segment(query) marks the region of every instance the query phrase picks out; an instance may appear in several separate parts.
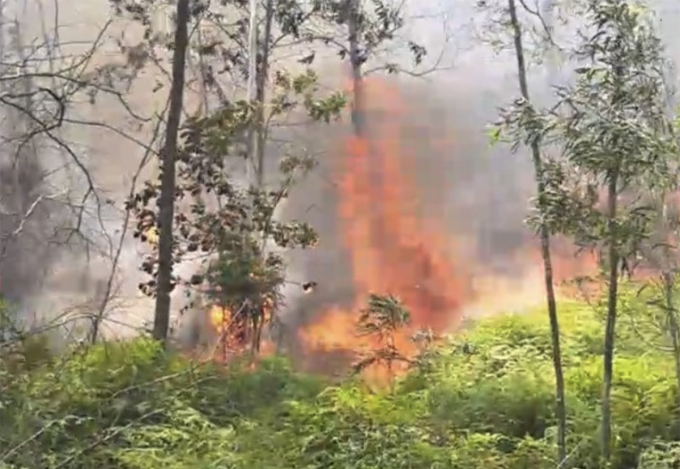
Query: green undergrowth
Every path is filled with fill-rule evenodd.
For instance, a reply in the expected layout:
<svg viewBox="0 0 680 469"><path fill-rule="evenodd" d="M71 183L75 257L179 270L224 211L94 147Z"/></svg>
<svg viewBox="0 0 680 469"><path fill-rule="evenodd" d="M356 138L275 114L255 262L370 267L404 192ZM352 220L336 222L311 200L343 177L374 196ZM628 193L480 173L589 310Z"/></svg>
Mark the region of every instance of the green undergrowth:
<svg viewBox="0 0 680 469"><path fill-rule="evenodd" d="M403 468L510 469L557 468L554 456L553 378L549 332L544 312L538 311L527 315L499 316L484 320L421 356L416 368L391 389L377 392L350 378L338 385L293 371L284 358L267 358L255 372L235 364L230 367L193 363L181 356L162 353L154 343L143 339L122 343L105 343L89 349L74 349L52 358L39 347L19 362L6 360L0 376L0 468L7 469L153 469L241 468L246 469L399 469ZM680 446L675 441L680 433L672 355L660 348L651 328L629 320L624 311L620 322L614 397L615 451L612 468L670 469L680 465ZM599 467L597 444L601 371L602 326L595 307L581 304L561 304L568 402L570 458L567 467L587 469ZM626 305L628 311L645 311L640 305Z"/></svg>

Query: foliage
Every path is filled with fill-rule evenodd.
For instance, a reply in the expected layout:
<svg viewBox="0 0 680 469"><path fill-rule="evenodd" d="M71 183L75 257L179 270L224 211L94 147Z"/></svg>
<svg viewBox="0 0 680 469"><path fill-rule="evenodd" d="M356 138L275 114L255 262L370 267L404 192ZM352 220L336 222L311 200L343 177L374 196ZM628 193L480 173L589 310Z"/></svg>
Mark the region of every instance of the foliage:
<svg viewBox="0 0 680 469"><path fill-rule="evenodd" d="M0 343L4 343L6 341L11 339L15 334L16 326L12 320L12 311L10 303L0 294Z"/></svg>
<svg viewBox="0 0 680 469"><path fill-rule="evenodd" d="M354 371L360 372L371 366L386 365L391 375L393 362L397 361L409 363L409 361L398 348L393 336L410 323L410 313L398 299L392 295L383 296L371 293L368 300L368 306L361 311L357 327L359 335L373 337L377 343L377 347L373 348L368 356L364 357L354 365Z"/></svg>
<svg viewBox="0 0 680 469"><path fill-rule="evenodd" d="M36 369L13 372L11 380L2 379L0 443L0 459L6 468L149 468L163 466L174 468L347 468L394 467L398 468L503 469L554 469L554 425L549 328L543 310L522 316L501 316L483 320L431 352L427 363L397 381L390 391L373 391L352 378L335 384L294 372L282 358L265 359L255 371L236 363L226 367L194 362L182 356L161 352L158 345L145 339L70 350ZM678 396L669 355L640 345L640 332L624 321L621 326L614 401L616 444L611 468L669 469L677 458L676 436L680 427L673 411ZM571 467L598 468L597 434L601 376L601 319L588 304L562 304L566 379L569 390Z"/></svg>
<svg viewBox="0 0 680 469"><path fill-rule="evenodd" d="M397 331L410 322L410 314L400 301L392 295L383 296L375 294L370 294L368 302L368 306L361 311L358 328L361 335L378 335L382 339L387 339Z"/></svg>
<svg viewBox="0 0 680 469"><path fill-rule="evenodd" d="M540 139L558 149L561 157L544 156L546 163L544 176L546 192L542 200L538 200L532 224L539 227L539 220L545 221L552 231L572 235L579 244L589 246L608 241L608 218L601 210L599 190L603 181L609 182L615 174L619 184L629 195L616 220L616 242L624 258L634 257L649 234L656 214L643 194L669 186L675 181L671 163L677 153L677 145L666 107L668 93L664 81L664 61L660 42L644 11L621 0L609 0L602 2L591 2L586 17L592 27L575 54L584 63L576 69L576 85L557 88L559 104L549 111L540 111L521 100L505 113L502 125L507 136L516 145Z"/></svg>
<svg viewBox="0 0 680 469"><path fill-rule="evenodd" d="M309 225L296 222L279 222L274 217L274 211L300 177L313 168L314 160L304 156L287 156L280 161L281 180L277 188L240 188L229 172L230 162L242 155L243 138L255 115L252 105L244 100L224 106L211 115L194 117L185 124L182 134L183 144L178 158L176 196L178 207L185 203L186 210L178 209L175 218L175 235L174 258L175 263L197 258L204 265L203 274L175 280L189 286L205 285L203 292L216 303L232 311L237 311L245 305L241 327L254 330L255 336L267 320L267 315L278 302L279 289L283 283L285 267L279 252L264 252L268 243L273 242L277 247L286 249L311 247L316 243L316 235ZM310 70L300 76L292 76L280 72L276 75L274 95L271 100L271 118L300 109L305 111L311 119L329 121L337 116L345 104L342 94L332 93L324 99L318 96L317 76ZM155 205L159 195L160 178L150 182L127 204L137 215L136 237L148 240L157 228ZM153 278L139 286L147 294L154 295L158 262L155 254L145 258L142 268Z"/></svg>
<svg viewBox="0 0 680 469"><path fill-rule="evenodd" d="M379 47L392 41L404 24L400 5L394 6L380 0L362 3L344 0L333 2L303 2L285 0L265 3L263 12L264 26L258 30L258 54L247 49L250 11L248 2L194 2L191 7L191 23L197 33L191 35L189 49L199 58L197 71L204 99L201 114L186 121L183 134L184 146L177 170L178 183L176 198L174 264L196 257L203 259L205 266L201 274L188 279L173 278L172 285L201 286L201 293L236 316L240 336L251 335L257 348L262 327L272 319L280 298L279 292L285 273L282 257L265 249L272 244L282 249L305 248L314 245L317 237L309 225L295 222L280 223L274 217L274 210L286 197L298 178L313 167L314 162L302 147L282 159L280 166L282 178L279 188L264 188L265 161L273 158L264 150L272 123L303 109L311 121L329 122L337 117L346 102L341 92L320 99L316 75L311 69L296 77L283 70L272 70L274 49L284 47L287 55L291 44L302 44L307 51L298 61L309 67L313 65L317 46L336 48L341 58L351 55L362 63L378 52ZM140 68L155 57L157 48L173 49L168 33L156 30L152 18L160 4L154 0L135 1L111 0L117 14L139 23L144 30L143 40L126 52L134 50ZM126 204L137 216L136 237L151 239L154 249L158 225L156 206L159 196L159 182L151 181ZM232 85L241 83L249 74L249 56L255 58L255 98L250 102L226 95L222 86L227 79ZM157 292L158 259L155 253L144 260L141 268L152 277L139 286L143 292L152 296ZM232 168L243 164L253 166L257 173L257 188L237 186ZM427 53L422 46L409 41L408 48L418 66ZM398 64L389 63L377 69L397 72ZM218 103L217 111L208 110L214 101Z"/></svg>
<svg viewBox="0 0 680 469"><path fill-rule="evenodd" d="M71 347L54 354L42 334L20 336L0 352L0 469L157 468L324 468L555 469L556 430L550 330L543 311L485 319L410 361L401 355L394 338L409 321L409 311L393 296L372 295L360 316L358 333L373 339L379 346L354 368L385 364L391 375L393 361L406 361L410 369L387 390L373 390L353 376L336 382L295 372L282 357L262 359L253 370L251 363L200 363L146 339ZM546 157L539 178L547 187L536 202L538 224L575 237L579 243L590 246L614 245L624 259L638 254L656 221L640 192L666 191L673 176L669 158L677 153L674 132L665 113L659 44L637 9L620 0L590 1L590 23L597 31L585 38L575 86L559 89L560 106L543 112L521 99L506 112L502 127L515 146L547 142L561 149L561 158ZM230 163L241 158L252 127L261 127L263 107L270 113L265 121L303 110L311 120L331 122L344 106L344 97L336 92L322 99L312 70L297 76L275 71L272 98L259 103L222 99L218 108L185 121L177 167L175 261L203 260L203 274L176 280L188 286L203 286L211 300L236 315L246 306L241 327L256 335L277 304L286 269L281 255L266 249L271 243L282 249L312 247L317 240L310 226L276 220L273 213L297 180L314 166L302 152L282 158L278 188L241 187L230 172ZM657 292L625 284L608 300L625 315L618 329L611 411L616 416L608 469L671 469L680 461L677 358L668 353L669 337L663 334L668 309ZM602 367L602 349L613 351L613 339L602 338L603 305L561 304L563 359L568 400L569 468L594 469L602 467L598 442L602 382L609 379ZM380 1L371 2L371 11L347 10L352 3L347 1L314 2L306 13L297 2L281 2L274 14L281 33L308 42L334 43L334 37L302 32L311 17L346 28L359 65L403 25L399 15ZM230 41L193 45L200 55L227 62L239 72L246 64L238 41L244 37L245 21L241 17L225 33ZM136 236L152 242L155 235L158 183L151 181L127 203L137 217ZM626 209L603 214L599 205L600 188L615 175L626 194ZM113 1L149 29L151 0L132 2ZM225 15L193 1L193 20L225 25ZM152 254L142 267L153 278L158 264ZM164 40L148 30L145 38L153 47ZM425 51L414 44L410 48L419 63ZM142 288L153 295L153 279ZM341 56L353 48L339 44ZM245 8L244 1L223 7ZM217 84L203 75L206 86Z"/></svg>
<svg viewBox="0 0 680 469"><path fill-rule="evenodd" d="M652 231L659 226L658 203L650 202L658 193L665 194L676 185L678 145L667 107L668 91L665 85L663 49L654 27L643 8L625 0L588 0L584 15L587 25L574 52L578 65L574 84L555 88L559 102L549 110L539 111L526 99L518 100L505 114L501 125L516 149L522 143L534 146L534 158L542 163L537 175L543 190L538 191L530 223L541 230L570 235L577 244L599 252L607 288L607 317L603 350L603 388L601 408L601 446L603 459L609 462L612 445L612 396L615 334L618 311L618 289L620 272L631 274L631 267L648 245ZM545 154L538 155L539 141Z"/></svg>
<svg viewBox="0 0 680 469"><path fill-rule="evenodd" d="M249 15L247 2L214 4L195 2L191 9L192 20L200 34L194 34L189 48L200 58L198 70L205 102L200 112L186 122L182 133L183 145L177 168L174 262L179 263L189 259L201 259L204 265L200 273L189 279L174 279L173 285L201 286L200 294L234 314L239 336L252 335L253 345L257 349L263 325L269 322L279 302L279 291L284 279L285 268L281 254L266 251L272 245L285 249L310 247L316 243L316 235L308 224L293 222L281 223L273 217L277 206L285 199L297 180L314 166L314 162L301 147L280 159L281 179L274 188L264 186L264 146L268 138L271 123L293 114L306 113L310 121L329 122L338 116L346 101L340 92L320 97L316 74L310 69L295 77L282 69L270 71L270 53L284 42L291 41L313 45L321 39L309 32L318 26L318 20L335 21L322 16L319 4L306 5L296 1L266 3L264 30L258 42L256 90L257 98L251 102L226 95L222 87L227 73L233 85L248 75L249 52L246 47ZM140 2L112 0L117 13L140 23L145 30L144 39L137 47L147 61L159 44L172 48L168 38L154 30L153 13L158 4L152 0ZM151 181L127 204L137 217L136 237L151 240L154 247L158 223L155 206L159 197L159 181ZM144 260L142 269L152 277L139 288L148 295L156 295L158 259L155 253ZM246 181L245 187L239 187L232 170L243 164L257 166L258 180L255 188L248 186L254 181ZM312 66L314 53L299 62ZM218 103L216 110L208 110L213 101ZM259 144L252 144L254 133Z"/></svg>
<svg viewBox="0 0 680 469"><path fill-rule="evenodd" d="M372 0L365 2L359 2L351 0L313 0L314 9L322 19L330 25L347 26L346 37L348 44L332 35L312 33L308 35L309 39L320 41L326 46L330 45L337 49L338 54L341 59L348 59L356 61L355 66L365 65L369 60L385 54L385 47L397 40L397 34L404 26L403 3L380 0ZM418 43L408 39L405 45L416 68L422 64L427 54L427 49ZM364 72L384 71L391 74L403 71L403 67L390 57L390 60L377 67Z"/></svg>

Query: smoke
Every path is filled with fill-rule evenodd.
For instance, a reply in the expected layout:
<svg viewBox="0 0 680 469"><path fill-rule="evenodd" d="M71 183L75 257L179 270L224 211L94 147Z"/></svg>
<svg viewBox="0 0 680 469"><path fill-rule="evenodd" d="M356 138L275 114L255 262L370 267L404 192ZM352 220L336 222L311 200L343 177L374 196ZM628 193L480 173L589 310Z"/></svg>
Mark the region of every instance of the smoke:
<svg viewBox="0 0 680 469"><path fill-rule="evenodd" d="M531 164L525 154L511 155L507 148L491 148L485 128L498 116L497 107L510 102L517 94L514 58L508 51L496 56L489 46L480 45L469 26L473 6L452 0L420 2L407 33L424 39L433 57L444 47L448 51L441 65L445 69L422 78L394 77L407 112L401 119L415 159L419 204L429 218L439 219L452 235L469 243L468 262L507 277L515 276L526 268L516 254L532 240L523 223L533 189ZM30 201L68 189L67 200L76 202L88 188L84 173L49 141L22 158L21 170L10 169L10 152L3 150L0 171L0 243L7 254L0 264L0 290L21 306L24 313L54 315L79 303L88 303L94 311L100 307L122 231L124 216L122 205L144 152L139 143L150 141L151 124L131 118L130 110L114 97L99 97L95 104L77 103L63 136L82 158L101 198L88 200L82 229L95 243L54 243L54 227L74 225L73 210L60 200L43 200L16 240L4 241L19 223L15 214L30 207ZM344 123L298 127L281 125L273 131L277 141L295 141L294 147L319 155L320 167L292 192L281 216L306 220L318 229L321 241L316 250L291 253L289 281L285 291L288 304L284 319L293 326L305 321L329 304L349 306L355 294L348 257L340 235L342 221L337 218L339 152L350 130ZM76 8L59 0L48 5L36 0L6 2L3 14L24 23L25 44L48 41L63 44L52 52L64 60L84 52L109 19L109 4L106 0L83 2ZM138 294L137 283L145 278L137 269L144 250L135 240L125 238L112 287L114 299L107 308L110 333L129 334L151 318L152 302ZM148 92L166 79L152 67L136 76L130 89L125 91L126 103L137 115L151 116L164 108L166 88L155 94ZM674 32L680 14L676 2L659 0L662 33L672 58L680 52ZM320 74L329 88L345 86L345 74L334 55L321 62ZM532 70L531 91L540 100L550 95L545 67L541 64ZM116 41L111 39L92 61L92 67L122 60ZM138 31L120 24L110 35L133 44ZM312 280L319 284L314 293L305 296L299 284ZM183 307L182 291L173 297L173 310ZM105 123L118 131L114 132L102 126L78 124L74 121ZM275 156L283 151L277 143L270 143L269 152ZM198 100L190 94L187 109L191 112ZM153 169L147 167L140 179L154 175ZM375 115L368 118L376 123L383 117ZM284 61L276 66L295 66Z"/></svg>
<svg viewBox="0 0 680 469"><path fill-rule="evenodd" d="M58 165L54 161L60 157L42 136L39 120L44 116L45 101L38 87L30 75L26 50L22 33L18 24L2 38L3 62L17 64L5 71L6 75L15 74L21 78L4 80L0 90L5 101L12 104L4 106L0 140L0 292L22 312L31 308L32 299L43 290L49 280L52 268L59 262L62 250L77 246L65 235L69 227L61 223L69 217L62 197L68 195L62 190L60 194L52 183L56 182L50 175ZM52 160L50 165L45 162L45 158Z"/></svg>
<svg viewBox="0 0 680 469"><path fill-rule="evenodd" d="M112 178L125 178L125 172L119 170L120 158L110 148L125 149L123 144L108 148L91 144L91 138L97 134L97 120L91 118L86 96L73 95L73 81L45 76L54 72L66 75L73 70L73 60L86 52L96 37L97 21L70 29L56 23L69 17L59 17L57 3L46 9L41 2L1 2L0 15L0 55L7 66L3 69L0 138L0 292L11 305L15 321L22 327L48 327L59 338L85 332L93 314L101 309L108 293L135 292L135 286L120 280L119 275L108 289L113 252L121 233L123 214L115 200L122 201L124 192L110 182ZM134 273L138 259L132 242L126 242L119 266ZM66 95L65 113L61 116L58 95ZM75 33L75 38L90 37L92 42L74 41L71 33ZM127 127L123 124L112 123L113 130ZM45 78L35 78L37 72L44 72ZM113 300L106 309L111 309L117 305ZM83 123L90 123L96 127L89 129ZM114 109L117 103L104 103Z"/></svg>
<svg viewBox="0 0 680 469"><path fill-rule="evenodd" d="M407 175L416 183L417 204L424 218L435 220L448 231L451 237L468 242L475 253L466 260L484 265L487 271L491 268L506 275L515 274L524 266L517 265L515 252L526 245L529 236L523 224L528 196L531 192L531 169L527 160L490 147L484 127L494 119L493 103L501 99L487 83L488 89L477 81L465 79L464 75L458 79L422 81L395 80L406 109L405 115L382 116L368 113L369 126L385 119L400 120L401 139L409 142L409 148L403 149L413 160L416 173ZM345 307L350 306L355 297L347 253L340 237L343 220L338 218L339 180L339 163L343 157L341 153L350 130L339 125L332 128L318 128L314 138L318 142L328 142L321 166L301 187L295 189L284 216L307 219L319 231L321 242L315 250L294 255L292 263L299 276L298 281L314 280L320 285L312 295L299 295L299 301L291 307L287 319L293 323L304 321L330 303ZM487 98L486 104L480 99L480 95Z"/></svg>
<svg viewBox="0 0 680 469"><path fill-rule="evenodd" d="M5 149L3 161L0 162L0 200L2 204L0 211L0 237L3 241L0 256L0 268L3 273L11 272L11 275L3 275L1 287L3 292L11 293L10 300L16 299L20 301L34 293L39 289L44 279L44 269L54 262L54 254L49 245L44 242L44 233L49 231L49 204L37 202L39 197L46 195L41 191L42 168L36 156L36 148L30 143L23 148ZM30 218L25 219L24 215L30 212Z"/></svg>
<svg viewBox="0 0 680 469"><path fill-rule="evenodd" d="M524 222L535 187L530 156L523 151L513 154L507 146L491 147L487 128L498 119L499 107L510 104L519 94L514 53L510 50L495 52L488 46L479 45L461 48L453 69L434 74L422 80L407 77L393 78L408 112L395 116L369 115L368 120L376 123L387 118L400 120L401 138L409 141L409 150L416 162L413 178L417 183L418 202L426 218L443 221L451 237L470 246L462 259L473 283L486 281L491 277L505 289L515 289L517 298L498 297L496 303L483 300L469 308L470 314L483 314L485 309L493 310L531 307L541 296L537 259L526 255L537 241ZM318 312L327 310L330 303L346 310L354 306L356 295L351 278L350 257L338 236L343 220L338 219L338 160L342 159L342 143L352 131L346 126L342 129L320 129L313 140L327 142L322 167L314 178L297 191L287 207L286 216L307 218L319 231L322 242L315 251L296 254L293 258L294 271L304 279L319 282L315 294L293 296L286 318L292 327L308 321ZM529 70L532 99L540 106L547 106L553 98L551 86L569 81L569 63L559 63L551 54L550 63L535 65ZM667 45L668 56L673 61L679 50L677 39L672 36L672 19L680 19L678 6L661 1L654 5L662 19L659 32ZM569 257L574 254L568 250L556 254ZM573 30L583 25L572 24Z"/></svg>

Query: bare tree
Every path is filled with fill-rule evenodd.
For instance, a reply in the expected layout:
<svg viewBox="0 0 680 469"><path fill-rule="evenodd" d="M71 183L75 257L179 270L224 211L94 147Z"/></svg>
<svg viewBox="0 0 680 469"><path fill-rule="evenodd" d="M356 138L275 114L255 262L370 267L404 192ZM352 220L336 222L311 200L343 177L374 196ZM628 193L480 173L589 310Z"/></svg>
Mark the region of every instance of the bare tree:
<svg viewBox="0 0 680 469"><path fill-rule="evenodd" d="M91 175L78 148L66 139L61 130L69 123L76 99L84 93L93 96L100 91L111 95L117 93L94 81L88 70L90 60L102 42L102 36L95 38L90 49L67 65L54 46L55 39L46 34L36 41L26 40L21 20L3 17L0 33L1 38L3 70L0 74L0 105L3 115L2 154L0 158L0 271L12 270L15 275L4 280L0 288L17 303L21 303L38 291L59 253L68 248L77 246L86 253L93 241L84 228L85 220L90 216L93 205L95 221L102 204ZM84 182L82 190L78 191L71 183L71 175ZM47 153L59 158L44 158ZM61 159L64 164L54 164Z"/></svg>

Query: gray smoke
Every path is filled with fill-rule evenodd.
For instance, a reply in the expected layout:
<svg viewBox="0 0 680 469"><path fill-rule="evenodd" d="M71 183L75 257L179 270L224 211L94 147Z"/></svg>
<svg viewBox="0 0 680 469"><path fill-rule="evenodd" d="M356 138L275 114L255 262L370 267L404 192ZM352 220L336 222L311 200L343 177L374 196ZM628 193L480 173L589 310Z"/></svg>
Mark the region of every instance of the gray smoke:
<svg viewBox="0 0 680 469"><path fill-rule="evenodd" d="M519 94L513 50L495 51L490 47L461 40L453 69L439 72L425 79L395 78L401 97L405 102L406 114L399 117L403 133L409 135L410 151L416 160L417 172L411 176L418 182L419 202L429 217L443 221L451 236L474 240L476 251L469 259L483 268L481 275L493 274L511 279L530 273L532 267L515 254L536 241L524 222L534 190L533 169L529 155L521 151L513 155L507 147L491 147L487 128L498 119L499 107L509 105ZM316 250L296 255L293 262L302 279L319 282L316 293L306 296L291 289L295 304L287 318L294 325L305 321L330 304L350 306L354 297L348 255L339 237L341 220L337 219L337 160L342 157L342 142L351 132L347 128L319 130L324 137L315 136L317 141L331 142L320 171L296 192L288 207L287 216L308 218L320 232L321 246ZM569 64L565 58L549 50L547 62L535 64L530 68L530 90L535 103L547 106L552 100L551 86L569 81ZM668 1L654 2L660 22L661 36L666 41L669 60L675 61L680 50L680 44L672 34L680 19L680 7ZM468 39L484 35L484 18L477 18L470 27ZM574 40L567 35L557 39L566 44ZM572 31L582 25L572 23ZM444 148L435 143L448 142ZM535 25L540 33L543 26Z"/></svg>
<svg viewBox="0 0 680 469"><path fill-rule="evenodd" d="M75 226L74 207L87 190L87 176L54 141L36 140L35 145L22 149L20 166L12 166L18 142L5 143L0 156L0 237L5 255L0 261L0 291L21 305L25 314L56 315L78 303L87 303L96 311L111 273L111 265L123 228L123 203L144 153L140 143L150 143L153 124L130 115L150 117L164 108L167 88L151 93L166 78L152 65L135 76L125 94L125 107L115 96L99 96L93 106L83 96L69 111L70 121L59 136L81 157L100 197L89 197L80 227L90 242L53 236L56 229ZM417 174L420 202L430 217L440 218L453 235L475 239L477 261L510 276L523 267L512 260L514 251L525 245L530 236L522 223L533 187L530 160L523 154L511 155L507 148L490 148L485 127L496 119L497 107L508 103L518 94L513 53L494 54L490 47L477 42L483 22L473 15L474 2L420 1L406 32L417 38L423 38L435 59L442 47L448 50L441 63L443 70L423 78L399 77L398 86L408 114L401 118L412 143L411 151L417 158ZM319 155L321 166L295 190L281 214L311 222L320 231L321 245L313 251L292 253L286 318L295 325L329 303L343 304L353 297L352 283L336 214L338 150L349 131L345 124L276 128L277 141L295 141L295 146ZM110 18L107 0L94 0L73 4L60 0L45 5L39 0L3 1L2 16L23 24L24 44L51 43L51 53L63 61L85 52ZM116 300L108 306L109 328L122 335L149 320L152 303L138 294L136 284L145 277L137 269L144 250L135 240L125 238L113 285ZM92 68L123 61L117 39L133 45L140 32L124 24L109 28L102 50L92 60ZM680 10L675 0L657 0L662 29L672 60L680 53L680 45L675 37ZM548 80L561 75L555 63L533 67L531 86L536 99L549 99ZM330 88L346 84L336 56L319 54L322 58L320 74ZM9 238L33 201L44 197L17 237ZM303 296L299 283L315 280L320 285L314 295ZM3 137L16 132L6 123L16 120L3 108ZM199 99L189 93L187 112L193 112ZM273 158L284 151L273 142L269 151ZM179 292L173 300L175 310L184 303ZM148 166L140 178L153 175L154 169ZM4 39L2 48L9 49L9 41ZM435 142L447 141L445 148Z"/></svg>
<svg viewBox="0 0 680 469"><path fill-rule="evenodd" d="M485 128L494 118L494 104L505 98L490 88L482 88L478 82L459 78L446 83L399 80L398 88L405 103L405 116L391 116L401 121L402 139L405 134L410 146L403 150L415 160L416 174L409 175L417 186L418 205L429 219L437 220L450 236L474 240L478 251L471 257L499 274L516 274L522 266L514 264L512 254L527 244L528 234L523 222L531 189L531 168L529 160L519 155L509 155L506 149L490 148ZM342 157L342 144L350 129L320 129L326 136L318 140L331 142L320 169L300 188L295 191L287 209L286 216L306 218L319 230L321 242L317 249L296 255L294 263L305 276L298 280L313 280L320 284L314 294L300 297L299 310L290 314L299 316L290 321L304 320L330 303L346 306L354 299L350 267L347 262L348 257L340 237L342 221L337 216L338 189L338 162Z"/></svg>

